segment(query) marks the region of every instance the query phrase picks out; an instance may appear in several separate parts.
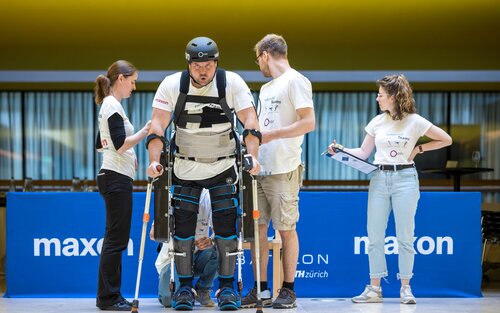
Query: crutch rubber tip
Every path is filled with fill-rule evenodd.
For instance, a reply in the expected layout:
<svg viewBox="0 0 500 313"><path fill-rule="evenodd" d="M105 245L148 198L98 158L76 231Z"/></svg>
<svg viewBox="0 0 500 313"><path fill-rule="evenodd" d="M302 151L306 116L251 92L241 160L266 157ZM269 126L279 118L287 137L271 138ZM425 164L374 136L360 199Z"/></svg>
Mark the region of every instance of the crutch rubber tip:
<svg viewBox="0 0 500 313"><path fill-rule="evenodd" d="M262 299L257 299L256 304L256 313L263 313L263 309L262 311L263 306Z"/></svg>
<svg viewBox="0 0 500 313"><path fill-rule="evenodd" d="M139 302L139 300L134 300L133 299L132 304L131 312L138 312Z"/></svg>

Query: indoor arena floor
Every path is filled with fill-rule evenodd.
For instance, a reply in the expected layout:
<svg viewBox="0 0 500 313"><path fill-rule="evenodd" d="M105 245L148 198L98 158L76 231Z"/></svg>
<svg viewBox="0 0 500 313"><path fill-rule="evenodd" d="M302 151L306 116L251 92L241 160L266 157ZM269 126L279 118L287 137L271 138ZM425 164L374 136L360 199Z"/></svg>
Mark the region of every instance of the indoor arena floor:
<svg viewBox="0 0 500 313"><path fill-rule="evenodd" d="M405 313L488 313L499 312L500 302L500 290L484 292L484 297L480 298L417 298L417 305L402 305L397 298L386 298L382 304L354 304L348 299L334 299L324 298L320 299L302 298L297 299L298 307L294 309L276 310L269 308L264 308L263 312L290 313L290 312L305 313L394 313L398 312ZM62 299L50 298L0 298L0 313L63 313L95 313L101 311L95 307L95 299L85 298L66 298ZM147 299L140 299L139 312L174 312L174 310L163 308L156 299L149 298ZM192 312L221 312L216 308L209 308L196 306ZM240 312L255 312L255 309L241 309Z"/></svg>

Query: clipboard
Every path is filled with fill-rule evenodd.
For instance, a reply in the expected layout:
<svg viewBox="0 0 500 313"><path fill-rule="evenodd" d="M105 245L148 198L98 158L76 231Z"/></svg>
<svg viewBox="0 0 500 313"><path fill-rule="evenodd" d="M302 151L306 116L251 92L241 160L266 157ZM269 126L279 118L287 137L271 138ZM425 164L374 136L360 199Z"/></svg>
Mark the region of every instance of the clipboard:
<svg viewBox="0 0 500 313"><path fill-rule="evenodd" d="M357 157L337 147L334 147L335 154L333 155L327 152L328 150L324 154L329 157L351 167L364 173L369 174L378 169L378 166Z"/></svg>

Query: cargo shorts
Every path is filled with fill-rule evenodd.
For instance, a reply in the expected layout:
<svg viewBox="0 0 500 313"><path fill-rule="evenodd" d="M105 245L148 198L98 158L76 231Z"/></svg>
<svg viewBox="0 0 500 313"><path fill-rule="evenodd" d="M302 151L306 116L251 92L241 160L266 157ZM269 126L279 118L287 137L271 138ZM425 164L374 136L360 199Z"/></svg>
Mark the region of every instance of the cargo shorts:
<svg viewBox="0 0 500 313"><path fill-rule="evenodd" d="M294 230L299 219L298 196L299 190L302 185L303 175L303 166L299 165L295 170L287 173L264 176L257 176L258 205L260 213L259 225L268 225L271 220L275 230Z"/></svg>

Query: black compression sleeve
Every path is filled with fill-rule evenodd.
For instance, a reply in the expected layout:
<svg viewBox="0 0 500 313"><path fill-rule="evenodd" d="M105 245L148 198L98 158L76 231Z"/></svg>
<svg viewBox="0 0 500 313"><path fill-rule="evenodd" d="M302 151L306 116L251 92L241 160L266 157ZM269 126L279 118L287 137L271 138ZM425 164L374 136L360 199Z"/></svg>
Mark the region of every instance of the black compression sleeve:
<svg viewBox="0 0 500 313"><path fill-rule="evenodd" d="M108 118L108 125L110 133L110 136L112 140L115 150L119 150L122 146L126 138L126 136L123 118L118 113L114 113L113 115Z"/></svg>

